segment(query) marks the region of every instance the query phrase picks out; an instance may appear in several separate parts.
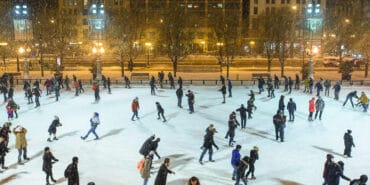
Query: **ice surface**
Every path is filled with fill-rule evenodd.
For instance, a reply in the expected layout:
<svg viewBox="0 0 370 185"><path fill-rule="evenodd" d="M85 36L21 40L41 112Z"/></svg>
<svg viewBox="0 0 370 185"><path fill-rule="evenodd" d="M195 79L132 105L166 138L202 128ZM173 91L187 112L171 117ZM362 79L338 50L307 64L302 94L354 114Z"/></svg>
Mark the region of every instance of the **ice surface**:
<svg viewBox="0 0 370 185"><path fill-rule="evenodd" d="M247 105L248 93L251 88L257 91L256 87L233 87L233 98L227 98L226 104L222 104L222 97L218 87L185 87L184 92L191 88L195 93L195 114L188 114L186 96L183 100L183 109L177 108L175 90L160 89L157 96L151 96L149 87L140 87L129 89L115 87L109 95L105 89L101 93L101 101L97 104L92 103L94 98L91 90L77 97L71 92L62 92L59 103L53 98L42 95L40 108L35 109L33 105L27 105L23 91L16 91L15 100L20 105L19 118L13 121L13 126L20 124L28 129L28 155L36 157L24 165L0 173L0 180L14 175L7 185L38 185L45 184L45 175L42 169L42 155L37 155L48 145L58 161L53 167L55 179L62 178L65 167L70 163L73 156L79 156L80 185L86 184L90 181L95 181L97 185L125 185L142 184L142 179L135 166L142 156L137 152L143 143L152 133L161 138L158 151L162 160L155 158L153 166L157 168L165 157L169 157L171 161L170 169L176 172L176 175L168 175L168 185L183 185L185 180L194 175L200 178L202 185L232 185L231 177L232 169L230 162L232 148L227 146L228 141L224 139L229 114L242 104ZM294 91L290 96L277 89L275 99L267 100L265 92L261 95L257 94L255 103L257 107L252 120L247 120L247 131L237 129L235 140L242 145L241 155L248 155L251 148L256 145L260 150L255 173L257 179L248 183L258 185L298 184L313 185L321 184L323 165L328 152L333 153L336 161L342 160L345 164L345 174L351 178L357 178L364 173L370 176L370 149L369 145L370 121L369 113L364 113L359 109L354 109L348 104L342 108L344 97L354 87L344 87L340 95L341 102L334 101L332 97L324 97L326 104L322 121L307 122L308 101L313 96ZM275 141L272 117L276 112L281 93L285 95L285 104L291 96L297 103L296 122L288 122L285 131L286 142L282 143ZM206 162L203 166L198 163L205 128L212 122L218 131L215 135L215 141L221 149L214 152L215 163ZM101 122L96 131L102 139L95 141L91 135L85 142L80 139L90 128L89 120L93 113L99 111ZM353 158L345 158L341 155L343 151L343 135L350 128L357 148L353 148ZM49 137L47 131L54 115L58 115L63 126L58 128L58 141L50 143L45 140ZM131 102L135 97L139 97L140 106L139 115L142 118L138 121L131 121ZM16 163L18 154L14 147L15 138L12 133L10 140L11 151L6 157L6 166ZM164 123L157 119L155 101L162 103L168 122ZM2 123L7 120L4 103L0 116ZM355 87L359 91L363 90L369 94L369 88ZM155 174L149 179L149 184L154 184ZM342 184L349 184L342 180Z"/></svg>

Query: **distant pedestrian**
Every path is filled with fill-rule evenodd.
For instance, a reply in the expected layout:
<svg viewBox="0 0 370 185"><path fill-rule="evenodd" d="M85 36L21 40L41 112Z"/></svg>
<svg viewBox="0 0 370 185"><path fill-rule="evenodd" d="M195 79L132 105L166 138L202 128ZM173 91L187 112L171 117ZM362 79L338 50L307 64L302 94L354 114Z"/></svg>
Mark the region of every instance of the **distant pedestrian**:
<svg viewBox="0 0 370 185"><path fill-rule="evenodd" d="M290 78L292 77L288 77L288 82L289 90L288 94L291 94L293 86L293 84L294 84L292 79Z"/></svg>
<svg viewBox="0 0 370 185"><path fill-rule="evenodd" d="M59 120L59 117L58 116L54 116L54 119L49 127L48 131L49 135L49 138L47 140L48 142L52 142L52 135L53 137L54 135L53 140L58 140L56 136L57 127L62 126L62 125Z"/></svg>
<svg viewBox="0 0 370 185"><path fill-rule="evenodd" d="M273 117L273 123L275 128L275 132L276 140L278 140L280 138L281 143L282 142L284 142L284 133L286 117L284 116L280 110L278 110L276 114Z"/></svg>
<svg viewBox="0 0 370 185"><path fill-rule="evenodd" d="M279 89L280 81L277 75L275 73L274 78L274 87L275 89Z"/></svg>
<svg viewBox="0 0 370 185"><path fill-rule="evenodd" d="M49 147L45 147L44 151L43 160L43 165L42 169L46 174L46 185L50 185L49 181L49 177L53 183L54 183L58 182L54 179L52 170L52 166L54 163L59 161L59 160L55 158L51 152Z"/></svg>
<svg viewBox="0 0 370 185"><path fill-rule="evenodd" d="M138 97L136 97L132 102L131 106L133 114L131 118L132 121L136 121L134 119L135 116L138 120L139 119L138 114L138 110L140 109L139 100L138 102Z"/></svg>
<svg viewBox="0 0 370 185"><path fill-rule="evenodd" d="M355 147L355 145L353 141L353 138L351 134L352 132L351 130L347 130L346 134L345 132L343 139L344 137L344 144L345 146L344 155L348 157L352 157L351 155L351 151L352 147Z"/></svg>
<svg viewBox="0 0 370 185"><path fill-rule="evenodd" d="M221 89L219 91L222 93L223 101L222 103L225 103L226 90L226 86L224 85L222 85Z"/></svg>
<svg viewBox="0 0 370 185"><path fill-rule="evenodd" d="M35 100L36 106L35 105L36 108L40 106L39 97L41 96L41 92L40 91L35 85L33 89L32 92L33 90L33 95L35 96Z"/></svg>
<svg viewBox="0 0 370 185"><path fill-rule="evenodd" d="M287 109L289 114L289 121L292 121L293 122L295 118L294 113L296 110L296 103L294 102L292 98L291 97L287 105Z"/></svg>
<svg viewBox="0 0 370 185"><path fill-rule="evenodd" d="M182 104L183 92L182 87L179 87L176 91L177 101L178 99L177 106L180 108L182 108Z"/></svg>
<svg viewBox="0 0 370 185"><path fill-rule="evenodd" d="M312 98L309 102L309 112L308 121L313 121L313 114L315 111L315 99L313 96Z"/></svg>
<svg viewBox="0 0 370 185"><path fill-rule="evenodd" d="M325 101L319 96L315 103L316 112L315 115L315 120L319 114L319 120L321 120L322 114L325 107Z"/></svg>
<svg viewBox="0 0 370 185"><path fill-rule="evenodd" d="M284 115L285 108L284 97L286 96L282 95L281 96L279 100L278 110L280 110L283 114Z"/></svg>
<svg viewBox="0 0 370 185"><path fill-rule="evenodd" d="M69 83L70 85L70 80L68 76L67 74L64 80L64 83L66 87L66 91L70 91L71 89Z"/></svg>
<svg viewBox="0 0 370 185"><path fill-rule="evenodd" d="M85 92L83 86L82 80L78 80L79 88L78 87L79 91L80 95L82 92Z"/></svg>
<svg viewBox="0 0 370 185"><path fill-rule="evenodd" d="M295 77L295 88L293 89L299 90L300 88L300 79L298 74L296 74Z"/></svg>
<svg viewBox="0 0 370 185"><path fill-rule="evenodd" d="M284 75L283 77L284 79L284 92L288 91L289 83L288 77Z"/></svg>
<svg viewBox="0 0 370 185"><path fill-rule="evenodd" d="M320 92L323 91L323 86L321 82L323 80L321 80L317 82L315 86L315 87L317 91L317 92L316 96L320 96Z"/></svg>
<svg viewBox="0 0 370 185"><path fill-rule="evenodd" d="M90 118L90 121L91 127L87 134L84 136L82 137L81 135L81 139L84 140L88 137L90 133L93 133L95 136L95 140L98 140L99 138L99 137L96 132L96 129L97 127L100 123L99 117L99 113L95 112L92 118Z"/></svg>
<svg viewBox="0 0 370 185"><path fill-rule="evenodd" d="M27 161L31 159L27 157L27 138L26 140L27 129L19 125L17 125L13 130L14 135L15 133L16 138L16 142L15 147L18 151L18 164L23 164L21 159L22 153L23 155L23 159Z"/></svg>
<svg viewBox="0 0 370 185"><path fill-rule="evenodd" d="M213 151L213 145L217 150L219 149L217 145L215 144L214 139L214 133L216 133L216 130L213 126L210 131L206 133L206 135L204 137L204 141L202 147L201 146L202 150L203 150L199 159L199 162L202 166L203 164L203 158L206 152L208 151L209 157L209 161L212 162L216 162L212 159Z"/></svg>
<svg viewBox="0 0 370 185"><path fill-rule="evenodd" d="M339 95L341 88L341 86L339 82L338 82L334 85L333 90L334 88L334 93L335 97L334 98L335 100L339 100Z"/></svg>
<svg viewBox="0 0 370 185"><path fill-rule="evenodd" d="M193 92L190 90L187 91L189 92L185 95L188 97L189 113L191 114L194 113L194 108L195 98Z"/></svg>
<svg viewBox="0 0 370 185"><path fill-rule="evenodd" d="M160 104L159 102L154 103L156 104L158 115L158 119L157 117L158 120L162 118L160 118L162 115L163 122L166 122L166 119L164 115L164 110Z"/></svg>
<svg viewBox="0 0 370 185"><path fill-rule="evenodd" d="M152 76L150 82L149 82L151 90L151 95L155 95L155 91L156 87L155 84L155 80L154 76Z"/></svg>
<svg viewBox="0 0 370 185"><path fill-rule="evenodd" d="M258 79L258 84L259 94L261 94L264 90L263 85L264 87L265 81L261 75Z"/></svg>
<svg viewBox="0 0 370 185"><path fill-rule="evenodd" d="M92 89L94 92L95 102L99 102L100 100L100 90L98 82L94 82L92 88Z"/></svg>
<svg viewBox="0 0 370 185"><path fill-rule="evenodd" d="M244 129L246 128L247 114L247 109L243 106L245 105L241 104L240 108L239 108L235 110L240 112L241 124L241 128Z"/></svg>
<svg viewBox="0 0 370 185"><path fill-rule="evenodd" d="M228 78L227 77L228 86L228 90L229 96L227 97L232 97L232 81Z"/></svg>
<svg viewBox="0 0 370 185"><path fill-rule="evenodd" d="M164 162L159 169L158 173L156 177L154 185L166 185L167 178L167 174L169 173L171 174L175 174L175 172L168 169L168 168L170 165L170 160L169 158L165 158Z"/></svg>
<svg viewBox="0 0 370 185"><path fill-rule="evenodd" d="M324 165L323 175L324 181L323 185L329 185L328 182L328 177L329 167L335 163L331 160L335 157L331 154L327 154L326 159L327 159Z"/></svg>
<svg viewBox="0 0 370 185"><path fill-rule="evenodd" d="M125 88L131 88L130 84L130 80L125 74L124 78L125 84Z"/></svg>
<svg viewBox="0 0 370 185"><path fill-rule="evenodd" d="M111 80L109 76L107 79L108 95L109 94L111 94Z"/></svg>
<svg viewBox="0 0 370 185"><path fill-rule="evenodd" d="M174 79L171 72L169 72L168 75L168 80L170 84L170 89L175 89L174 80Z"/></svg>
<svg viewBox="0 0 370 185"><path fill-rule="evenodd" d="M181 88L183 87L183 81L181 77L181 75L178 79L178 83L180 89Z"/></svg>
<svg viewBox="0 0 370 185"><path fill-rule="evenodd" d="M331 85L331 81L329 80L325 80L324 84L325 90L325 94L324 92L325 96L329 96Z"/></svg>
<svg viewBox="0 0 370 185"><path fill-rule="evenodd" d="M78 81L74 81L75 92L75 96L78 96L80 92L80 86Z"/></svg>
<svg viewBox="0 0 370 185"><path fill-rule="evenodd" d="M223 75L220 75L220 77L221 85L225 85L225 79Z"/></svg>

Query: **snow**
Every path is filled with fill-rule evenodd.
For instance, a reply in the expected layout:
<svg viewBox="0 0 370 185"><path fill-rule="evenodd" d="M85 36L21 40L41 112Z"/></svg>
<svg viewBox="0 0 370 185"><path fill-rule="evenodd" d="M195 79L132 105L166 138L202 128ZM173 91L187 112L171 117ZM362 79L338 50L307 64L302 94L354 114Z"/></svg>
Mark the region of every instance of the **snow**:
<svg viewBox="0 0 370 185"><path fill-rule="evenodd" d="M251 88L257 91L256 87L233 87L233 98L226 98L226 104L221 104L222 98L218 87L193 87L185 86L184 92L191 88L195 93L195 114L188 114L186 96L183 100L183 110L177 107L175 90L160 89L157 96L150 96L150 87L137 87L130 89L115 86L110 95L103 89L101 93L101 101L96 104L92 103L94 98L91 89L76 98L73 92L62 92L59 103L53 98L42 95L40 108L35 109L33 104L28 106L23 91L16 91L15 100L21 106L18 119L13 120L13 127L20 124L28 129L28 156L40 154L46 146L50 147L52 152L60 161L53 165L55 180L63 177L64 170L71 161L73 156L79 156L80 185L93 181L98 185L119 185L142 184L143 180L136 168L136 163L142 158L138 151L143 142L153 134L161 138L158 151L162 158L159 160L155 158L153 166L157 168L166 156L171 159L170 169L176 172L175 176L169 173L167 181L169 185L181 185L192 176L199 177L202 185L232 185L231 177L232 169L230 162L232 148L227 146L228 140L224 139L229 114L243 103L245 106ZM261 95L256 94L256 109L252 120L247 120L247 130L243 131L237 128L235 140L242 145L241 155L248 155L252 146L258 146L260 158L256 163L256 180L250 180L249 184L260 185L296 184L314 185L321 184L323 166L327 153L333 153L336 161L342 160L345 164L344 174L352 178L357 178L362 174L370 175L370 150L369 143L370 120L369 113L363 113L361 109L353 109L348 103L344 108L342 104L345 96L353 87L344 87L341 92L339 103L331 97L324 97L326 105L322 121L307 122L308 102L312 96L295 91L291 95L275 90L276 99L267 100L265 92ZM16 174L16 177L6 184L13 185L27 184L34 185L45 184L45 175L42 171L42 154L23 165L0 173L0 180ZM296 122L287 122L284 143L276 142L271 118L276 112L280 94L285 94L285 104L291 96L297 104ZM214 149L214 163L207 162L208 154L204 157L205 165L198 164L205 128L212 123L216 126L215 142L221 150ZM90 128L89 120L95 112L99 112L101 124L96 128L101 140L94 140L93 134L85 141L80 139ZM345 158L341 155L344 149L343 135L350 128L356 145L352 152L353 158ZM58 115L63 126L58 128L58 141L50 143L45 140L49 137L47 131L54 115ZM12 133L9 144L11 150L6 157L6 166L16 163L18 154L14 147L15 138ZM140 99L139 121L131 121L131 101L136 97ZM168 122L164 123L157 119L155 101L161 102ZM5 104L0 114L1 123L6 121ZM370 92L368 87L354 87L359 91ZM148 184L153 184L156 174L152 174ZM349 184L343 180L341 184Z"/></svg>

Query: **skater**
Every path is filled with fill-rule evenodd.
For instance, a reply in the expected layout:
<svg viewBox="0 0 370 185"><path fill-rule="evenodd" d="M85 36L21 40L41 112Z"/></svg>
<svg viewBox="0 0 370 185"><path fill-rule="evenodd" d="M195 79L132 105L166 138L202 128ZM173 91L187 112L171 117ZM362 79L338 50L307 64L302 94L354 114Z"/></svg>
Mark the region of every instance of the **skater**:
<svg viewBox="0 0 370 185"><path fill-rule="evenodd" d="M240 108L239 108L235 110L240 112L241 124L241 128L244 129L246 128L247 115L246 112L247 114L247 109L245 108L243 104L241 104Z"/></svg>
<svg viewBox="0 0 370 185"><path fill-rule="evenodd" d="M277 75L275 73L274 78L274 87L275 89L279 89L280 81Z"/></svg>
<svg viewBox="0 0 370 185"><path fill-rule="evenodd" d="M78 87L79 91L80 95L81 93L84 92L85 92L83 86L82 80L79 79L78 82L79 89Z"/></svg>
<svg viewBox="0 0 370 185"><path fill-rule="evenodd" d="M328 185L328 177L329 167L335 163L331 160L335 157L331 154L327 154L326 159L327 157L326 163L325 161L323 173L324 183L321 185Z"/></svg>
<svg viewBox="0 0 370 185"><path fill-rule="evenodd" d="M154 76L152 76L150 82L149 82L151 90L151 95L154 95L155 97L155 91L156 87L155 84L155 80Z"/></svg>
<svg viewBox="0 0 370 185"><path fill-rule="evenodd" d="M49 147L45 147L44 152L43 159L43 163L42 168L43 170L46 174L46 185L50 185L49 180L49 176L53 183L54 183L58 182L53 178L52 165L53 164L56 162L60 161L59 160L55 158L51 152Z"/></svg>
<svg viewBox="0 0 370 185"><path fill-rule="evenodd" d="M351 151L352 147L355 147L355 145L353 141L353 138L351 134L352 132L351 130L347 130L346 134L345 132L343 139L344 137L344 143L345 147L344 152L344 156L351 157L352 157L351 155Z"/></svg>
<svg viewBox="0 0 370 185"><path fill-rule="evenodd" d="M169 72L168 75L168 79L170 83L170 89L175 89L174 80L174 79L171 72Z"/></svg>
<svg viewBox="0 0 370 185"><path fill-rule="evenodd" d="M188 181L186 185L200 185L199 179L197 177L193 176L194 177L191 177Z"/></svg>
<svg viewBox="0 0 370 185"><path fill-rule="evenodd" d="M147 139L145 141L141 147L139 151L139 153L143 155L145 158L148 154L149 156L149 154L151 150L151 143L154 142L155 136L156 135L153 135L151 136Z"/></svg>
<svg viewBox="0 0 370 185"><path fill-rule="evenodd" d="M109 94L111 94L111 80L109 76L107 79L108 95Z"/></svg>
<svg viewBox="0 0 370 185"><path fill-rule="evenodd" d="M249 169L246 175L246 177L247 179L250 173L251 173L252 176L251 177L252 180L254 180L257 178L254 175L255 167L254 165L257 159L258 161L259 157L259 154L258 156L259 148L256 146L255 145L251 151L250 151L249 168Z"/></svg>
<svg viewBox="0 0 370 185"><path fill-rule="evenodd" d="M232 179L233 180L237 179L236 178L236 175L238 167L240 163L241 158L240 151L242 147L241 145L237 145L235 149L232 151L231 164L233 168Z"/></svg>
<svg viewBox="0 0 370 185"><path fill-rule="evenodd" d="M160 143L160 138L155 138L157 139L153 140L149 143L149 151L154 153L157 157L159 159L161 158L157 151L158 145L159 141Z"/></svg>
<svg viewBox="0 0 370 185"><path fill-rule="evenodd" d="M130 88L128 89L132 88L130 86L130 80L129 79L125 74L124 78L125 84L125 88Z"/></svg>
<svg viewBox="0 0 370 185"><path fill-rule="evenodd" d="M309 89L309 93L312 94L313 90L314 81L310 76L309 81L309 86L308 84Z"/></svg>
<svg viewBox="0 0 370 185"><path fill-rule="evenodd" d="M248 166L248 161L250 160L248 156L244 156L240 161L240 163L237 170L236 176L235 185L240 185L239 182L241 181L245 184L243 185L247 185L247 177L245 175L245 171L247 170Z"/></svg>
<svg viewBox="0 0 370 185"><path fill-rule="evenodd" d="M329 166L328 173L328 185L339 185L340 183L340 178L342 178L348 181L350 181L350 179L343 174L344 168L344 163L341 161L336 162L338 163L333 163L333 164Z"/></svg>
<svg viewBox="0 0 370 185"><path fill-rule="evenodd" d="M275 129L275 133L276 139L277 141L279 137L280 139L281 140L279 141L284 142L284 134L285 122L286 118L279 109L276 114L273 117L273 121Z"/></svg>
<svg viewBox="0 0 370 185"><path fill-rule="evenodd" d="M18 151L18 164L23 164L21 161L21 157L23 153L23 159L27 161L31 159L27 157L27 143L26 136L27 130L21 126L19 125L17 125L13 130L14 135L15 133L16 139L16 146L15 146Z"/></svg>
<svg viewBox="0 0 370 185"><path fill-rule="evenodd" d="M6 153L10 152L9 151L9 149L7 148L5 139L1 136L0 137L0 159L1 169L5 170L9 168L5 166L5 159ZM1 170L0 173L2 172Z"/></svg>
<svg viewBox="0 0 370 185"><path fill-rule="evenodd" d="M315 103L316 112L315 115L315 121L317 117L317 115L319 115L319 120L321 120L322 114L325 107L325 103L323 99L319 96Z"/></svg>
<svg viewBox="0 0 370 185"><path fill-rule="evenodd" d="M104 74L103 76L102 74L102 79L101 79L103 82L103 88L106 89L107 87L107 79Z"/></svg>
<svg viewBox="0 0 370 185"><path fill-rule="evenodd" d="M133 114L131 118L132 121L136 121L134 119L135 116L138 120L139 119L138 115L138 111L140 107L139 104L138 97L136 97L132 102L131 106Z"/></svg>
<svg viewBox="0 0 370 185"><path fill-rule="evenodd" d="M227 77L228 86L228 90L229 96L227 97L232 97L232 81L228 78Z"/></svg>
<svg viewBox="0 0 370 185"><path fill-rule="evenodd" d="M50 79L46 79L45 83L44 81L44 86L46 89L47 94L46 95L52 94L51 93L52 81Z"/></svg>
<svg viewBox="0 0 370 185"><path fill-rule="evenodd" d="M254 105L253 101L254 103L254 99L250 98L252 99L249 99L247 103L248 103L247 105L248 119L252 119L253 110L255 110L258 108Z"/></svg>
<svg viewBox="0 0 370 185"><path fill-rule="evenodd" d="M178 79L178 82L179 88L182 88L183 82L182 77L181 79L181 75Z"/></svg>
<svg viewBox="0 0 370 185"><path fill-rule="evenodd" d="M163 90L163 84L164 76L164 72L162 71L160 72L158 72L158 78L161 90L162 88Z"/></svg>
<svg viewBox="0 0 370 185"><path fill-rule="evenodd" d="M283 77L284 79L284 92L288 91L289 81L287 77L287 76L284 75Z"/></svg>
<svg viewBox="0 0 370 185"><path fill-rule="evenodd" d="M223 75L220 75L220 77L221 85L225 85L225 79Z"/></svg>
<svg viewBox="0 0 370 185"><path fill-rule="evenodd" d="M199 163L202 165L203 165L203 161L202 161L205 154L208 150L209 157L209 161L212 162L216 162L212 159L213 151L213 146L218 150L219 148L215 143L213 138L214 134L216 131L217 130L213 127L209 132L208 131L204 137L204 142L202 148L201 146L202 150L203 150L199 159Z"/></svg>
<svg viewBox="0 0 370 185"><path fill-rule="evenodd" d="M27 87L26 91L26 95L28 102L27 104L32 104L33 102L33 95L31 87Z"/></svg>
<svg viewBox="0 0 370 185"><path fill-rule="evenodd" d="M41 92L40 91L37 87L38 86L34 86L33 90L33 94L35 97L35 101L36 105L35 108L39 107L40 106L39 97L41 96Z"/></svg>
<svg viewBox="0 0 370 185"><path fill-rule="evenodd" d="M11 122L6 122L2 125L4 126L0 128L0 137L1 137L4 139L4 143L6 147L8 147L9 139L9 135L11 132L10 128L12 124Z"/></svg>
<svg viewBox="0 0 370 185"><path fill-rule="evenodd" d="M153 154L150 154L145 157L144 162L140 170L141 177L144 179L143 185L147 185L148 181L150 177L150 171L152 164L153 156L154 158Z"/></svg>
<svg viewBox="0 0 370 185"><path fill-rule="evenodd" d="M94 82L92 88L94 92L95 102L99 102L100 98L99 92L100 92L99 86L98 82Z"/></svg>
<svg viewBox="0 0 370 185"><path fill-rule="evenodd" d="M289 78L288 76L288 80L289 92L288 94L291 94L293 85L293 81L290 76Z"/></svg>
<svg viewBox="0 0 370 185"><path fill-rule="evenodd" d="M300 79L298 74L296 74L295 77L295 88L293 89L299 90L300 88Z"/></svg>
<svg viewBox="0 0 370 185"><path fill-rule="evenodd" d="M275 98L274 89L273 84L272 86L272 82L271 82L267 84L268 94L268 96L266 97Z"/></svg>
<svg viewBox="0 0 370 185"><path fill-rule="evenodd" d="M233 127L233 124L230 123L230 121L234 122L236 125L240 125L237 120L236 118L236 114L234 111L229 115L228 126L228 130L225 136L225 139L227 139L230 134L230 130L233 129L230 127Z"/></svg>
<svg viewBox="0 0 370 185"><path fill-rule="evenodd" d="M54 116L54 119L49 127L48 131L49 133L49 138L47 140L48 142L52 142L52 135L53 137L54 135L53 140L58 140L56 136L57 127L62 126L62 124L61 124L58 116Z"/></svg>
<svg viewBox="0 0 370 185"><path fill-rule="evenodd" d="M12 87L10 87L8 91L8 100L9 98L13 99L14 93L14 88Z"/></svg>
<svg viewBox="0 0 370 185"><path fill-rule="evenodd" d="M8 102L7 107L9 106L12 111L13 113L14 111L15 117L16 118L18 118L18 115L17 110L21 109L20 108L20 106L11 98L9 98Z"/></svg>
<svg viewBox="0 0 370 185"><path fill-rule="evenodd" d="M222 101L223 105L225 102L226 90L226 86L224 85L222 85L221 89L218 91L221 91L223 99L223 103Z"/></svg>
<svg viewBox="0 0 370 185"><path fill-rule="evenodd" d="M293 100L291 97L287 105L287 109L289 114L289 120L290 122L294 122L295 116L294 117L294 113L296 110L296 104Z"/></svg>
<svg viewBox="0 0 370 185"><path fill-rule="evenodd" d="M351 92L347 95L345 102L343 104L344 107L349 99L350 100L352 107L353 108L354 108L353 99L354 98L359 99L357 95L357 91L356 90Z"/></svg>
<svg viewBox="0 0 370 185"><path fill-rule="evenodd" d="M321 80L317 82L315 86L315 87L317 91L317 92L316 96L320 96L320 92L323 91L323 85L321 84L322 80Z"/></svg>
<svg viewBox="0 0 370 185"><path fill-rule="evenodd" d="M180 108L182 108L182 104L183 92L182 87L179 87L176 91L177 100L178 100L177 106Z"/></svg>
<svg viewBox="0 0 370 185"><path fill-rule="evenodd" d="M4 101L5 103L7 99L7 95L8 91L7 88L5 84L1 84L1 88L0 86L1 90L1 93L3 93Z"/></svg>
<svg viewBox="0 0 370 185"><path fill-rule="evenodd" d="M285 106L284 99L284 95L281 95L280 99L279 100L278 110L280 110L283 114L284 116Z"/></svg>
<svg viewBox="0 0 370 185"><path fill-rule="evenodd" d="M71 89L69 83L70 85L70 80L68 76L67 74L64 80L64 83L66 87L66 91L70 91Z"/></svg>
<svg viewBox="0 0 370 185"><path fill-rule="evenodd" d="M195 98L193 92L190 90L188 90L188 94L185 95L188 97L189 112L190 114L194 113L194 108Z"/></svg>
<svg viewBox="0 0 370 185"><path fill-rule="evenodd" d="M368 179L367 175L361 175L359 179L355 179L350 182L350 185L366 185L366 183Z"/></svg>
<svg viewBox="0 0 370 185"><path fill-rule="evenodd" d="M174 174L176 173L172 171L168 169L168 168L170 164L170 160L169 158L165 158L164 162L159 169L158 173L155 180L155 184L153 185L166 185L167 178L167 174L170 173L170 174Z"/></svg>
<svg viewBox="0 0 370 185"><path fill-rule="evenodd" d="M325 96L329 96L329 94L331 86L331 81L329 80L325 80L324 84L325 90Z"/></svg>
<svg viewBox="0 0 370 185"><path fill-rule="evenodd" d="M309 102L309 112L308 121L313 121L313 114L315 111L315 99L313 96L312 98Z"/></svg>
<svg viewBox="0 0 370 185"><path fill-rule="evenodd" d="M58 101L60 96L60 86L58 82L56 82L55 86L54 84L54 89L55 93L56 101Z"/></svg>
<svg viewBox="0 0 370 185"><path fill-rule="evenodd" d="M334 85L333 90L334 88L334 93L335 97L334 98L335 100L339 100L339 93L341 89L341 86L339 82L338 82Z"/></svg>
<svg viewBox="0 0 370 185"><path fill-rule="evenodd" d="M233 143L236 141L234 141L235 131L236 128L239 124L236 120L235 112L232 113L233 116L230 116L230 118L228 122L228 131L226 136L230 136L229 141L229 147L233 147Z"/></svg>
<svg viewBox="0 0 370 185"><path fill-rule="evenodd" d="M157 117L158 120L162 118L160 118L162 115L163 121L164 122L166 122L166 118L164 116L164 110L160 104L161 103L157 102L155 103L157 108L158 114L158 119Z"/></svg>
<svg viewBox="0 0 370 185"><path fill-rule="evenodd" d="M369 104L369 100L368 98L364 92L361 92L361 95L359 99L361 104L362 105L364 110L363 111L363 112L367 112Z"/></svg>
<svg viewBox="0 0 370 185"><path fill-rule="evenodd" d="M96 137L95 140L98 140L99 138L99 137L96 133L95 131L97 127L100 123L99 117L99 113L95 112L92 118L90 118L91 127L87 134L83 137L81 135L81 139L84 140L88 137L90 133L93 133L95 136Z"/></svg>
<svg viewBox="0 0 370 185"><path fill-rule="evenodd" d="M265 83L265 81L262 77L261 75L258 80L258 84L259 94L260 94L264 91L263 87Z"/></svg>
<svg viewBox="0 0 370 185"><path fill-rule="evenodd" d="M78 81L74 81L75 92L75 96L78 96L80 91L80 86Z"/></svg>
<svg viewBox="0 0 370 185"><path fill-rule="evenodd" d="M79 180L78 163L78 156L77 158L76 156L72 158L72 163L68 165L64 172L64 177L68 179L68 185L79 185Z"/></svg>

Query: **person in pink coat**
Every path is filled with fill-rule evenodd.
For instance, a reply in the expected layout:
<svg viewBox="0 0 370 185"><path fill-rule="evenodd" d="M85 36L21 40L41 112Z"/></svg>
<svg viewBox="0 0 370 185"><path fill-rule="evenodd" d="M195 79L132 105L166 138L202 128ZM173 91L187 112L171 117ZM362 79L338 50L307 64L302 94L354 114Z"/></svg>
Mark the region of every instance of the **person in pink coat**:
<svg viewBox="0 0 370 185"><path fill-rule="evenodd" d="M309 114L308 121L313 121L313 117L312 119L313 115L314 111L315 113L315 99L313 96L312 98L309 102Z"/></svg>

